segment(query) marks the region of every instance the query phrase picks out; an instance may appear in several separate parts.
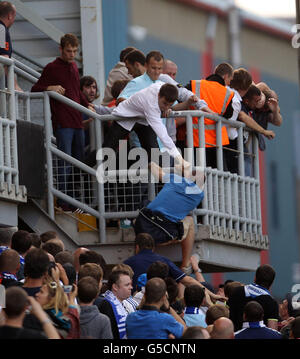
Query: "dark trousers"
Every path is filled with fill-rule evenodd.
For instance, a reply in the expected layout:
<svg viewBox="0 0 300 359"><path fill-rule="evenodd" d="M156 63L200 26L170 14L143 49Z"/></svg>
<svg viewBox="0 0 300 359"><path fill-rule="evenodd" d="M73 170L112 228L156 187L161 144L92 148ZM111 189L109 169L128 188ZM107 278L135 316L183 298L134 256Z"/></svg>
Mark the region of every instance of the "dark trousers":
<svg viewBox="0 0 300 359"><path fill-rule="evenodd" d="M151 160L151 148L158 148L158 145L155 132L153 130L150 126L147 126L136 123L132 130L134 130L137 134L142 147L147 151L148 157L148 162L152 161ZM114 122L109 129L106 135L104 140L103 147L111 148L116 151L119 146L119 141L125 138L131 132L125 129L116 122ZM90 153L85 162L88 166L93 167L96 165L96 149Z"/></svg>
<svg viewBox="0 0 300 359"><path fill-rule="evenodd" d="M132 129L136 132L142 147L147 151L148 156L148 160L150 163L151 155L151 148L158 148L158 145L155 132L153 130L150 126L147 126L136 123ZM113 148L111 149L117 150L119 146L119 141L125 138L130 132L122 127L115 121L110 128L108 132L107 136L104 141L103 147Z"/></svg>
<svg viewBox="0 0 300 359"><path fill-rule="evenodd" d="M216 147L206 147L205 151L206 163L206 167L217 168L217 151ZM226 155L225 157L224 148L222 152L223 160L223 171L228 171L227 164ZM194 156L196 159L196 148L195 146Z"/></svg>
<svg viewBox="0 0 300 359"><path fill-rule="evenodd" d="M226 146L224 146L225 148L224 153L225 151L225 156L227 164L228 170L229 172L234 173L238 173L238 154L237 152L229 151L231 150L229 149L236 150L237 150L237 138L233 140L229 140L230 142L230 144ZM227 147L229 150L226 150Z"/></svg>
<svg viewBox="0 0 300 359"><path fill-rule="evenodd" d="M84 130L79 128L80 129L68 128L61 128L59 127L56 131L57 148L62 151L80 161L83 161L84 155ZM58 159L58 167L57 171L58 179L58 190L75 198L75 182L79 186L80 180L76 167L73 172L73 178L71 178L72 165L62 159ZM57 203L58 207L67 204L58 198Z"/></svg>

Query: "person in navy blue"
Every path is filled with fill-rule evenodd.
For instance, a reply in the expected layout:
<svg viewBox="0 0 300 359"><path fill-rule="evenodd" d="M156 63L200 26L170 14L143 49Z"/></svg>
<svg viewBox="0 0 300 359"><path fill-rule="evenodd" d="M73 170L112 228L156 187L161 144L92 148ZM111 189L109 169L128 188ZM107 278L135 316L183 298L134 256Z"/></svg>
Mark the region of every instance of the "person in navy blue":
<svg viewBox="0 0 300 359"><path fill-rule="evenodd" d="M244 319L243 328L235 333L235 339L282 339L282 335L277 331L273 329L266 327L263 321L264 313L263 307L259 303L255 301L251 301L246 304L244 311Z"/></svg>
<svg viewBox="0 0 300 359"><path fill-rule="evenodd" d="M0 56L11 58L12 52L12 44L10 36L9 29L15 21L16 13L16 9L14 5L7 1L2 1L0 4ZM21 90L15 78L15 89L19 91L23 91ZM7 70L6 73L7 75Z"/></svg>
<svg viewBox="0 0 300 359"><path fill-rule="evenodd" d="M191 171L190 169L184 171L184 176L174 173L165 173L162 168L153 162L150 165L151 172L155 177L165 184L154 200L145 207L141 209L134 225L136 235L140 233L149 233L154 239L156 245L164 245L176 242L180 242L182 250L182 260L181 267L183 271L189 274L190 260L194 242L194 222L192 217L188 215L193 209L197 207L204 197L203 187L204 183L204 172L200 170Z"/></svg>
<svg viewBox="0 0 300 359"><path fill-rule="evenodd" d="M2 56L9 57L10 59L12 52L12 45L10 36L9 31L9 29L14 22L16 15L16 10L15 6L10 3L6 1L0 3L0 55Z"/></svg>
<svg viewBox="0 0 300 359"><path fill-rule="evenodd" d="M230 318L234 324L235 331L242 329L244 308L249 301L257 301L263 308L264 314L263 318L264 324L268 327L276 330L278 329L279 311L278 302L271 296L270 290L276 275L275 271L272 266L265 264L258 267L255 274L254 283L234 288L229 297L227 302L230 312Z"/></svg>

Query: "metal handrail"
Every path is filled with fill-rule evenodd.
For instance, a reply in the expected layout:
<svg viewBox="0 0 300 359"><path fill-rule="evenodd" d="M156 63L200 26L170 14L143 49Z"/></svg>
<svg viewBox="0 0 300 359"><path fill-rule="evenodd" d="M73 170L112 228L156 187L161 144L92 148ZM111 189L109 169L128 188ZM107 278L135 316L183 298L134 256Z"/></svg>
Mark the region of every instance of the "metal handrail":
<svg viewBox="0 0 300 359"><path fill-rule="evenodd" d="M213 193L214 186L222 186L219 197L220 203L219 209L215 209L211 203L212 198L206 198L202 209L198 209L194 210L194 215L200 215L204 217L204 224L216 223L226 227L226 220L229 224L229 228L233 228L238 230L241 224L242 232L246 232L248 228L254 228L255 233L261 233L260 200L258 170L255 171L255 178L244 177L243 175L239 175L227 173L218 165L218 169L205 169L210 185L206 181L205 188L205 193ZM112 218L135 218L139 211L115 212L106 213L104 209L104 189L103 184L98 183L98 211L80 202L53 188L49 188L50 198L49 205L50 203L49 211L54 217L53 200L54 195L74 205L79 207L99 219L99 233L101 242L105 242L105 219ZM176 117L181 117L185 116L191 129L192 117L200 117L199 122L199 126L204 126L204 117L216 121L217 130L217 137L220 132L222 124L227 124L238 129L239 140L240 161L243 165L243 153L242 130L246 128L245 124L240 122L227 120L217 115L213 115L202 111L181 111L179 112L174 112L169 116ZM99 115L77 103L55 92L49 91L44 94L45 104L51 98L64 103L97 120L95 124L97 133L96 137L97 141L97 149L101 148L101 123L105 121L117 120L122 121L127 119L110 115ZM86 172L94 176L95 172L91 171L87 166L58 150L54 148L51 142L47 139L49 146L48 157L48 170L52 163L52 153L69 162ZM228 190L228 181L231 181L231 186L235 186L235 192L238 192L238 186L241 186L241 210L238 209L239 204L233 197L234 209L234 213L226 213L226 205L224 197ZM50 110L49 102L48 105L47 116L45 113L45 124L48 123L46 132L51 133ZM193 148L192 131L187 136L188 147ZM250 205L246 203L247 197L256 201ZM256 167L258 167L258 150L256 150L255 159ZM251 212L255 212L255 218L250 217ZM200 135L204 137L204 131ZM222 145L218 146L222 151ZM204 144L204 139L202 138L202 144ZM220 184L218 181L218 175L220 179ZM133 121L137 118L131 118ZM216 142L220 141L220 137ZM257 140L255 145L257 148Z"/></svg>
<svg viewBox="0 0 300 359"><path fill-rule="evenodd" d="M194 218L201 216L204 224L217 225L226 228L257 233L261 235L261 218L259 180L258 145L257 139L253 135L254 152L253 156L254 166L254 178L245 177L244 173L243 130L247 129L244 123L225 119L217 115L210 114L200 110L178 111L171 113L170 117L185 117L187 126L187 148L193 148L193 117L198 117L199 135L199 147L205 147L204 126L204 117L216 121L216 128L217 142L216 146L217 156L217 169L205 168L207 179L205 186L205 195L201 208L195 209L193 214ZM30 106L30 101L34 99L42 99L44 106L45 141L47 161L48 195L48 213L54 220L54 196L82 209L99 219L99 232L100 242L104 243L106 239L106 219L113 218L135 218L139 211L105 212L104 193L104 184L97 182L97 202L98 208L96 209L65 194L54 187L53 178L53 164L52 159L53 155L73 165L94 178L96 177L96 170L90 167L57 149L53 141L53 134L51 121L50 98L63 103L90 117L95 119L96 141L96 148L100 149L102 145L101 141L102 135L102 124L107 121L121 121L130 119L108 115L99 115L66 97L52 91L37 93L17 92L17 97L23 99L25 106ZM223 125L229 125L237 129L238 135L239 175L223 171L221 130ZM37 80L38 73L28 70L24 64L14 70L34 84ZM149 198L155 197L155 183L148 183ZM4 57L2 63L11 65L20 63ZM117 175L122 177L121 171L116 171ZM193 156L187 159L193 161ZM130 118L136 121L137 118ZM232 197L232 193L237 194Z"/></svg>

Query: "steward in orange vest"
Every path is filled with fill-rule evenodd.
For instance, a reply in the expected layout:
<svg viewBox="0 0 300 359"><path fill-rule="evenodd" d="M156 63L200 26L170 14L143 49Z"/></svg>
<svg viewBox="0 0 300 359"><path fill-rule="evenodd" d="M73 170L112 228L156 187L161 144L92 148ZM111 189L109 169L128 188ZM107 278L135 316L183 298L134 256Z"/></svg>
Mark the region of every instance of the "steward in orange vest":
<svg viewBox="0 0 300 359"><path fill-rule="evenodd" d="M191 91L199 98L205 100L209 108L216 113L225 118L231 118L233 113L232 103L232 99L234 95L234 92L228 89L225 85L224 79L219 74L214 74L203 80L191 80ZM206 164L206 166L215 168L217 167L216 160L216 122L210 119L206 118L204 119L205 129ZM193 121L193 135L194 147L199 147L199 141L198 118L194 116ZM222 125L222 145L229 145L229 140L226 127ZM225 162L224 164L224 170L226 170Z"/></svg>

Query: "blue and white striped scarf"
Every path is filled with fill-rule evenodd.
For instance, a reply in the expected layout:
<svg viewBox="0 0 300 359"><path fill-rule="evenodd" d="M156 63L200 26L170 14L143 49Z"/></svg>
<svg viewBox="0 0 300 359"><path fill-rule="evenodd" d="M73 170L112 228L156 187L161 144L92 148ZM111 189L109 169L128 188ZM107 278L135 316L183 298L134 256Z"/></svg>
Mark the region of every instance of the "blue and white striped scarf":
<svg viewBox="0 0 300 359"><path fill-rule="evenodd" d="M267 295L271 296L270 292L266 289L254 283L252 284L251 284L244 286L245 296L248 297L254 298L263 295Z"/></svg>
<svg viewBox="0 0 300 359"><path fill-rule="evenodd" d="M202 313L203 315L203 313L199 307L186 307L184 312L186 313L184 314L198 314Z"/></svg>
<svg viewBox="0 0 300 359"><path fill-rule="evenodd" d="M17 277L13 274L8 272L1 272L0 274L0 278L3 279L11 279L13 280L18 281Z"/></svg>
<svg viewBox="0 0 300 359"><path fill-rule="evenodd" d="M126 311L122 304L117 298L111 291L107 290L104 294L105 299L111 304L114 313L118 328L119 332L120 339L126 339L126 326L125 328L126 322L127 313Z"/></svg>

